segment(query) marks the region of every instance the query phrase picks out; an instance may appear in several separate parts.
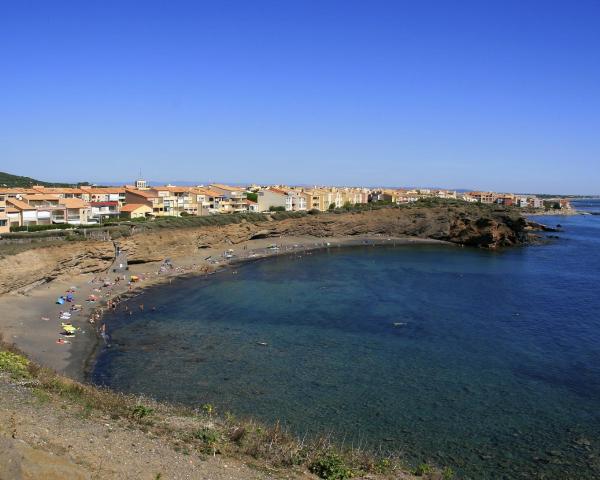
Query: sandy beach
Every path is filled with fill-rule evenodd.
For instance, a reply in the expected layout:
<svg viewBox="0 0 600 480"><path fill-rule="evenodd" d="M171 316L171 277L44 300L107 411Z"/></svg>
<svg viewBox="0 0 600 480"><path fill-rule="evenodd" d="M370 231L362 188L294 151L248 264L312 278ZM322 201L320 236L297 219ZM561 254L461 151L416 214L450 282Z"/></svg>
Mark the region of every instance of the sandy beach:
<svg viewBox="0 0 600 480"><path fill-rule="evenodd" d="M39 285L24 293L13 292L0 297L0 330L4 340L14 344L38 363L78 380L84 380L87 364L101 339L99 332L102 323L101 313L109 304L122 295L134 295L142 289L163 282L167 282L175 276L192 275L204 275L246 261L251 261L273 256L299 253L311 250L349 246L374 245L442 244L447 242L413 237L395 237L373 235L323 238L309 237L287 237L250 240L235 245L201 249L196 255L170 258L170 267L161 269L163 262L130 265L128 270L119 282L114 282L118 275L113 272L114 264L103 273L61 277L49 283ZM78 329L74 337L63 337L60 316L62 312L68 311L71 305L80 305L81 309L71 312L70 322ZM56 303L57 298L73 290L73 302L60 305ZM140 280L129 285L130 276L138 276ZM97 296L97 301L88 301L90 295Z"/></svg>

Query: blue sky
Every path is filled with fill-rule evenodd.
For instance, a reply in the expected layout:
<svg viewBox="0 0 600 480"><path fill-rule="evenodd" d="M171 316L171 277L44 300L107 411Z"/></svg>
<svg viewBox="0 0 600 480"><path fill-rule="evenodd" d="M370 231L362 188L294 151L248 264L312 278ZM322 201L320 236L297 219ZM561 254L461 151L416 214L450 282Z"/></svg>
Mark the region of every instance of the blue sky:
<svg viewBox="0 0 600 480"><path fill-rule="evenodd" d="M280 0L276 1L72 1L21 1L0 2L0 170L49 180L132 181L141 169L145 178L163 181L283 182L304 184L407 185L566 193L600 193L600 1L379 1Z"/></svg>

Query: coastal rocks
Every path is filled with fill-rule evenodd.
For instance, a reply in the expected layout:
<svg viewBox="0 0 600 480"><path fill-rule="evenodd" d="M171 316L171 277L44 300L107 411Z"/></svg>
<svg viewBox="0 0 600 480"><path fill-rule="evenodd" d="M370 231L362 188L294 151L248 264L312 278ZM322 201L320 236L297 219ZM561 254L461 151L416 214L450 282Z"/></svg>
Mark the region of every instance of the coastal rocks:
<svg viewBox="0 0 600 480"><path fill-rule="evenodd" d="M0 259L0 294L7 293L13 291L25 292L35 286L52 280L62 275L69 274L77 274L99 272L108 268L114 256L114 248L112 243L108 241L87 241L68 243L63 245L41 248L33 248L14 255L10 255Z"/></svg>
<svg viewBox="0 0 600 480"><path fill-rule="evenodd" d="M475 204L462 207L423 207L385 208L377 210L336 214L307 215L303 217L253 223L249 220L242 223L214 226L162 229L158 231L143 231L120 239L119 246L126 255L130 264L156 262L162 261L166 258L189 257L197 254L199 249L216 248L229 248L252 239L286 237L304 237L318 239L355 236L414 237L433 239L464 245L490 249L523 244L532 240L534 231L543 229L542 225L527 221L517 212L506 210L492 210ZM104 271L109 266L114 256L113 242L88 240L60 245L34 248L0 259L0 294L15 290L22 291L41 282L49 281L62 275Z"/></svg>
<svg viewBox="0 0 600 480"><path fill-rule="evenodd" d="M259 231L251 235L250 238L252 240L257 239L268 238L272 236L273 232L272 230L259 230Z"/></svg>

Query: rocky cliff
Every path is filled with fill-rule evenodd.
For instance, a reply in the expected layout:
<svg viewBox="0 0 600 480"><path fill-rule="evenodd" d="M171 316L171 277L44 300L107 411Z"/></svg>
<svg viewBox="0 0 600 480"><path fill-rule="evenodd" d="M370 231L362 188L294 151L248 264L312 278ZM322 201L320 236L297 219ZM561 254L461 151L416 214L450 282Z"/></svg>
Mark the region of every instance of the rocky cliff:
<svg viewBox="0 0 600 480"><path fill-rule="evenodd" d="M234 245L256 238L263 238L288 236L321 238L364 235L405 236L435 239L461 244L486 248L495 248L525 243L530 239L533 226L517 213L503 210L496 211L482 206L467 205L463 206L451 206L392 208L361 212L309 215L299 218L254 222L244 221L223 226L209 226L189 228L174 228L144 231L119 239L120 244L132 263L144 263L193 254L204 248ZM56 278L61 275L103 271L109 266L114 254L112 241L88 240L32 249L0 258L0 294L26 288Z"/></svg>

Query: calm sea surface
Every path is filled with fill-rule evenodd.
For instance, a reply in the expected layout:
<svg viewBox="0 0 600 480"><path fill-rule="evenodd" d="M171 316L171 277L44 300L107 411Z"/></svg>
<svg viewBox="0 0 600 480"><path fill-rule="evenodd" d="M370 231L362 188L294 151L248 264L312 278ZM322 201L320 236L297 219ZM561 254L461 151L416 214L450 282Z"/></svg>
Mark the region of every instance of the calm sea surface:
<svg viewBox="0 0 600 480"><path fill-rule="evenodd" d="M101 351L91 380L120 390L193 405L213 403L218 411L259 418L268 423L279 419L299 434L334 432L338 439L403 452L411 463L431 462L451 466L464 478L600 478L600 216L540 217L547 225L561 224L565 230L547 244L492 252L458 247L420 246L337 249L295 257L283 257L254 262L206 279L187 279L149 290L131 304L145 303L145 312L126 317L122 311L106 317L114 345ZM587 201L585 210L600 212L600 203Z"/></svg>

